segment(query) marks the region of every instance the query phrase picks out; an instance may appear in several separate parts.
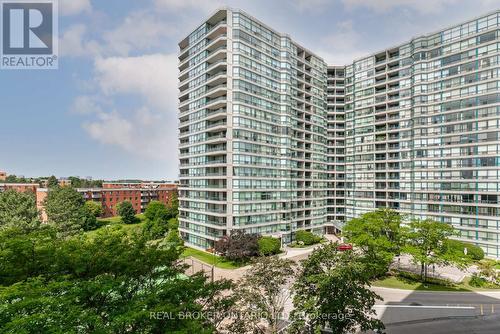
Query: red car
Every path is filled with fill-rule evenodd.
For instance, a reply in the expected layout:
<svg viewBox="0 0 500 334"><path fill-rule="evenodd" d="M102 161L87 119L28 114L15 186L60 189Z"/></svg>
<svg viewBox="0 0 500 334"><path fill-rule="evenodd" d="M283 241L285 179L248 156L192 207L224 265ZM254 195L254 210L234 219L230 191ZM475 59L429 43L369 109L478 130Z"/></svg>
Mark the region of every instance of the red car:
<svg viewBox="0 0 500 334"><path fill-rule="evenodd" d="M336 248L340 251L352 250L353 248L354 247L350 244L341 244Z"/></svg>

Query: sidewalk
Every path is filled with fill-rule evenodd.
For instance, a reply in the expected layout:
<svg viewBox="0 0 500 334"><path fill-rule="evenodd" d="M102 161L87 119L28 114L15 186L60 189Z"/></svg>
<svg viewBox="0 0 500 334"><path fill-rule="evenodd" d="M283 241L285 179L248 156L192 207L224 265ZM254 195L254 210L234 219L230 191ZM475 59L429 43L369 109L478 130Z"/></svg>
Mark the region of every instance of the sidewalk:
<svg viewBox="0 0 500 334"><path fill-rule="evenodd" d="M301 248L295 248L284 246L284 253L278 255L280 258L293 260L293 261L297 262L306 258L315 249L321 246L321 244L314 245ZM235 269L223 269L217 267L213 268L214 278L216 280L223 278L230 279L236 281L241 278L250 267L249 265ZM212 274L212 265L201 261L193 257L190 256L184 259L184 263L188 264L189 268L186 270L186 274L189 275L203 270L210 278ZM330 235L324 235L329 240L327 241L340 242L340 241L336 236Z"/></svg>
<svg viewBox="0 0 500 334"><path fill-rule="evenodd" d="M442 266L437 265L433 266L428 266L428 276L431 277L450 280L456 283L460 283L467 276L468 272L467 270L462 270L456 267L452 266ZM391 268L396 269L400 269L405 271L409 271L414 273L419 274L421 269L419 265L412 263L411 258L409 255L404 254L399 257L399 261L397 256L392 263Z"/></svg>

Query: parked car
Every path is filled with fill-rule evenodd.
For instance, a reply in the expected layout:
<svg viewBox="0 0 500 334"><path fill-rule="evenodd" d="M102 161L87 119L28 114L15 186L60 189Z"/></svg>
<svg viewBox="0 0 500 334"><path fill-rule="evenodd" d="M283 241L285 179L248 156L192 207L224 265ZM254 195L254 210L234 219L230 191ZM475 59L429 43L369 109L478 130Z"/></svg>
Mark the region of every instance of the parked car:
<svg viewBox="0 0 500 334"><path fill-rule="evenodd" d="M344 243L345 244L341 244L336 248L340 251L352 250L353 248L352 244L348 244Z"/></svg>

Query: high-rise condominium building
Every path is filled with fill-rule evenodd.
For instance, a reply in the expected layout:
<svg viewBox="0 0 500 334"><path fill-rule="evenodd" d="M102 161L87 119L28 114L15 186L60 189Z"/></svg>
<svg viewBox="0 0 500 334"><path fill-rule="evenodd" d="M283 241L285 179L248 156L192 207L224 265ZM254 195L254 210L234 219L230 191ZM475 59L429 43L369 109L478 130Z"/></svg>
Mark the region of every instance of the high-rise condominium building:
<svg viewBox="0 0 500 334"><path fill-rule="evenodd" d="M406 43L365 57L345 66L328 66L320 57L241 11L222 8L179 44L180 133L180 228L183 238L191 245L209 249L216 239L236 229L244 229L248 232L280 236L285 243L293 239L295 231L304 229L323 234L341 229L345 221L380 207L393 208L413 218L429 218L453 225L460 232L459 239L479 244L491 257L499 257L500 140L499 33L499 11L435 33L415 38Z"/></svg>

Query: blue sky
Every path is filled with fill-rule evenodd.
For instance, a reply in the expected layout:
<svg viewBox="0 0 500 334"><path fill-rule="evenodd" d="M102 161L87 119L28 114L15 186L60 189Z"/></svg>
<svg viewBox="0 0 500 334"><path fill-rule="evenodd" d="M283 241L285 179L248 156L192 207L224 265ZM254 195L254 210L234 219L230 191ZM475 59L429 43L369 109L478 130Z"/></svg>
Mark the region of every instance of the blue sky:
<svg viewBox="0 0 500 334"><path fill-rule="evenodd" d="M296 41L325 58L331 64L346 64L351 60L409 40L411 37L431 32L497 9L500 1L496 0L257 0L250 1L156 0L59 0L59 43L60 57L58 70L0 71L0 168L10 173L28 176L49 175L66 176L75 175L109 179L128 178L159 179L176 179L178 172L177 145L177 43L220 6L227 6L242 9L279 31L288 33Z"/></svg>

